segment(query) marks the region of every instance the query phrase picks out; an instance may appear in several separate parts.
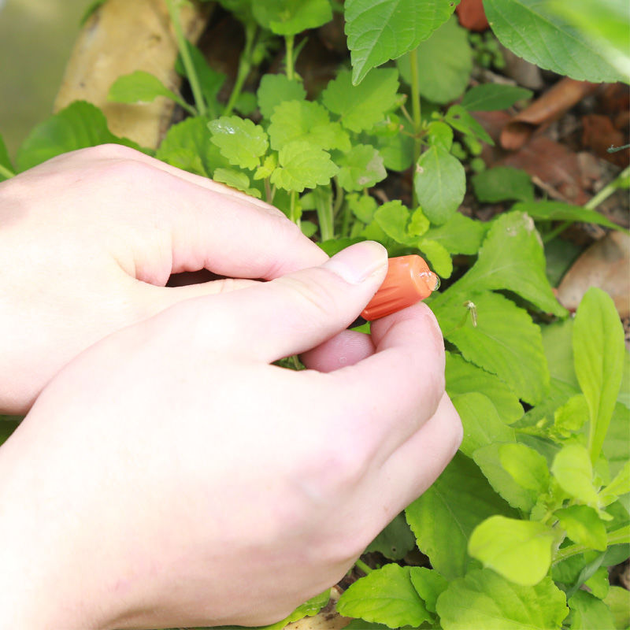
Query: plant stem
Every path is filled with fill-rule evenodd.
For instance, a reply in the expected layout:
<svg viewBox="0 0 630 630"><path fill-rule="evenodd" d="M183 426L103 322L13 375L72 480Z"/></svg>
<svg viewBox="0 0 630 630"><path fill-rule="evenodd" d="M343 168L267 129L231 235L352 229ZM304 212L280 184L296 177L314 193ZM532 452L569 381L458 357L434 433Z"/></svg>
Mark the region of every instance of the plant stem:
<svg viewBox="0 0 630 630"><path fill-rule="evenodd" d="M268 204L272 204L273 199L273 195L270 183L269 178L265 178L264 180L264 184L266 201Z"/></svg>
<svg viewBox="0 0 630 630"><path fill-rule="evenodd" d="M412 111L412 118L415 135L414 144L414 165L418 161L421 151L421 141L419 136L422 126L421 109L421 105L418 74L418 63L416 51L414 50L409 53L409 57L411 73L411 89Z"/></svg>
<svg viewBox="0 0 630 630"><path fill-rule="evenodd" d="M6 179L10 179L16 175L16 173L1 164L0 165L0 176Z"/></svg>
<svg viewBox="0 0 630 630"><path fill-rule="evenodd" d="M175 34L179 51L181 55L183 64L190 84L198 113L202 116L207 116L207 107L201 91L199 81L189 52L188 43L184 35L179 14L179 3L175 0L166 0L167 6Z"/></svg>
<svg viewBox="0 0 630 630"><path fill-rule="evenodd" d="M297 214L296 209L297 195L299 194L295 191L290 191L290 220L300 227L300 220Z"/></svg>
<svg viewBox="0 0 630 630"><path fill-rule="evenodd" d="M624 169L615 179L610 182L588 201L583 207L590 210L594 210L618 189L617 182L625 178L630 176L630 166ZM574 222L570 221L565 221L543 236L543 242L546 243L552 240L570 226Z"/></svg>
<svg viewBox="0 0 630 630"><path fill-rule="evenodd" d="M355 565L360 569L367 575L373 571L373 569L368 566L365 562L360 559L357 559Z"/></svg>
<svg viewBox="0 0 630 630"><path fill-rule="evenodd" d="M286 48L286 75L289 80L294 80L294 61L293 57L294 47L294 35L285 36Z"/></svg>
<svg viewBox="0 0 630 630"><path fill-rule="evenodd" d="M330 187L326 189L317 186L313 191L318 218L322 241L330 240L334 238L334 218L332 200L332 191Z"/></svg>
<svg viewBox="0 0 630 630"><path fill-rule="evenodd" d="M223 115L229 115L233 110L237 100L248 77L252 66L252 52L258 30L258 26L254 23L245 23L245 46L239 60L239 65L236 80L228 101L223 111Z"/></svg>
<svg viewBox="0 0 630 630"><path fill-rule="evenodd" d="M552 563L554 565L568 558L582 553L591 550L591 548L587 546L574 544L559 550L558 551ZM613 545L630 543L630 526L624 526L608 534L607 543L607 548Z"/></svg>

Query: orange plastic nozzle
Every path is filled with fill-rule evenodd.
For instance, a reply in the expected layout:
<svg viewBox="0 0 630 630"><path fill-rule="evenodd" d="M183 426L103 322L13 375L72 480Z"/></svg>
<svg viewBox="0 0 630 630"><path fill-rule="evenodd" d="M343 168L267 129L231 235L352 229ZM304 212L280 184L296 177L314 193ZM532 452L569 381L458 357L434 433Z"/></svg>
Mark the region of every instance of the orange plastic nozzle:
<svg viewBox="0 0 630 630"><path fill-rule="evenodd" d="M384 317L416 303L426 298L439 287L440 283L439 277L430 270L423 258L416 254L388 259L388 271L384 281L379 289L361 314L365 320L370 321Z"/></svg>

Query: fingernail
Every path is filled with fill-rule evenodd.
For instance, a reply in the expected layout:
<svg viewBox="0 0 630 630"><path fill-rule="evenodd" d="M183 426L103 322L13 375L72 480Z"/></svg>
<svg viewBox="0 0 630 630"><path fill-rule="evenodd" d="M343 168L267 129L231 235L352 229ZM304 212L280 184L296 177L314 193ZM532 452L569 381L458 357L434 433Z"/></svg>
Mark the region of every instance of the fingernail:
<svg viewBox="0 0 630 630"><path fill-rule="evenodd" d="M343 250L331 258L324 266L350 284L358 284L363 282L373 275L386 268L387 264L387 251L381 244L371 241L365 241L351 246Z"/></svg>

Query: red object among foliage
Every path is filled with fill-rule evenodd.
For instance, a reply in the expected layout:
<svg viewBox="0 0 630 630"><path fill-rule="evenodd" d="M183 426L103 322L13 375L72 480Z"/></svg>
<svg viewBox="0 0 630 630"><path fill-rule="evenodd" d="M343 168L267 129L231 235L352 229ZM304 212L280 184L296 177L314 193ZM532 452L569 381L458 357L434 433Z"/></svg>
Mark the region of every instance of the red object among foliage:
<svg viewBox="0 0 630 630"><path fill-rule="evenodd" d="M471 31L484 31L490 27L484 11L482 0L461 0L456 10L461 26Z"/></svg>

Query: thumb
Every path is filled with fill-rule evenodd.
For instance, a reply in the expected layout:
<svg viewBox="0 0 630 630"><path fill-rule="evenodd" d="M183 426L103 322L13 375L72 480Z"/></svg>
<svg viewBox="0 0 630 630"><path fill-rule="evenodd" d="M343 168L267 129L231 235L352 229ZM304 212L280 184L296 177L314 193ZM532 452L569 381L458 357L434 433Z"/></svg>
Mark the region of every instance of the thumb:
<svg viewBox="0 0 630 630"><path fill-rule="evenodd" d="M264 283L226 294L205 298L202 335L213 349L222 348L230 352L236 352L268 362L287 356L304 352L320 344L346 328L363 309L383 282L387 271L387 250L378 243L366 241L345 249L320 266L301 270Z"/></svg>

